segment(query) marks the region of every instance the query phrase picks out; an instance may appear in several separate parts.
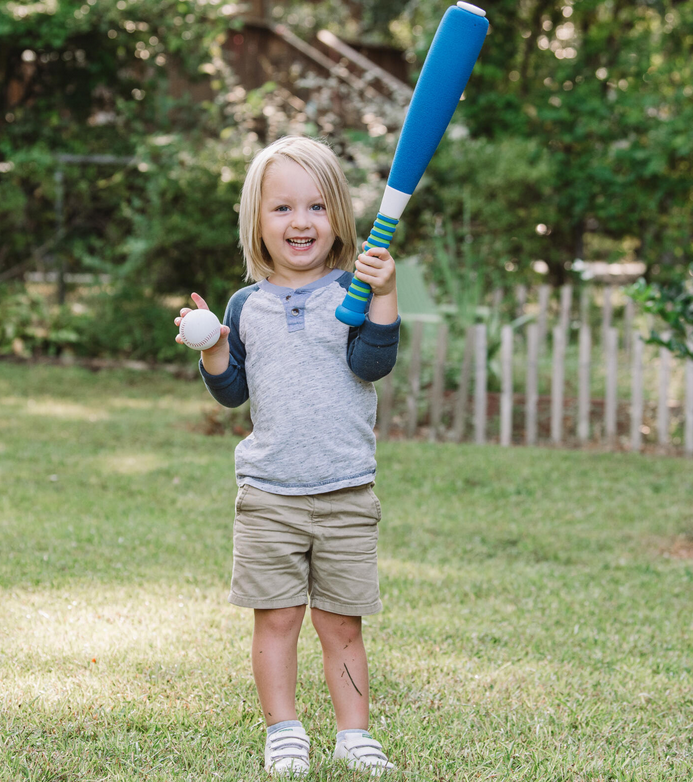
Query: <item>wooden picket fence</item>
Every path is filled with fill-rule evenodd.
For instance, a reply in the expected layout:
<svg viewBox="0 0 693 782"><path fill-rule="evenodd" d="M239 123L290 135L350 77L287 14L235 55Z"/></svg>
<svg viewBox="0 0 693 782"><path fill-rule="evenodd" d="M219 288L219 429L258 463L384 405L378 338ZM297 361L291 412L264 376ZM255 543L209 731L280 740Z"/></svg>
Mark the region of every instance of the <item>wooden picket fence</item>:
<svg viewBox="0 0 693 782"><path fill-rule="evenodd" d="M676 360L666 348L656 348L657 398L646 402L645 387L644 342L634 327L635 313L632 300L626 299L621 332L611 325L614 286L604 288L599 342L601 350L593 349L594 336L586 315L591 302L584 293L580 305L580 324L577 330L577 399L564 399L566 380L566 352L571 332L572 287L561 287L557 321L551 332L551 389L549 399L539 397L539 359L547 353L550 288L542 285L538 291L538 317L516 333L510 324L501 328L500 365L500 394L488 393L488 327L482 323L467 328L463 358L459 367L458 390L445 392L449 330L443 322L438 326L432 381L428 389L425 435L431 440L484 443L494 440L505 446L546 442L558 446L598 442L607 447L643 451L643 436L656 432L656 449L662 452L678 452L680 444L671 442L670 417L672 408L683 413L683 454L693 457L693 361L684 361L684 407L669 398L672 369ZM421 435L422 365L423 322L412 322L405 407L395 397L394 371L379 383L378 436L383 441L395 436L413 438ZM604 399L591 398L591 374L597 370L604 373ZM513 373L520 361L524 375L524 394L514 393ZM627 369L630 388L626 398L619 401L619 389L623 393L623 379L619 388L619 361L622 376ZM526 290L516 293L521 312L525 308ZM489 437L489 423L494 419L495 435Z"/></svg>

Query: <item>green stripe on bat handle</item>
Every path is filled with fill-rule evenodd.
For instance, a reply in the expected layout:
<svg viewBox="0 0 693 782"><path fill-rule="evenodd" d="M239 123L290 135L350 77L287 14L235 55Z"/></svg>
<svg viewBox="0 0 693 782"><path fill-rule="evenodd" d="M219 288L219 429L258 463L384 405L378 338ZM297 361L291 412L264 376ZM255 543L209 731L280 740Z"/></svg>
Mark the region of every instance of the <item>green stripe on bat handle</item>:
<svg viewBox="0 0 693 782"><path fill-rule="evenodd" d="M354 277L342 303L337 309L335 314L338 320L351 326L359 326L364 322L366 309L368 305L371 289L368 284ZM397 225L399 221L379 213L365 245L365 252L374 247L388 248L392 240Z"/></svg>

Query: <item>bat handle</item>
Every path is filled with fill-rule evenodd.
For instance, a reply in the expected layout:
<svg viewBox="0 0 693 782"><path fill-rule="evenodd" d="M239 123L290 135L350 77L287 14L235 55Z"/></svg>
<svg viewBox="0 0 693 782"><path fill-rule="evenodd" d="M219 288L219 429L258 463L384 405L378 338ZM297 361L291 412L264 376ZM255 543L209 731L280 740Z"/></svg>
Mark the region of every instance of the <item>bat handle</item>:
<svg viewBox="0 0 693 782"><path fill-rule="evenodd" d="M369 285L354 276L350 286L341 305L337 307L335 314L338 320L350 326L359 327L365 320L365 315L370 299L371 289ZM389 248L397 225L399 221L379 213L378 214L365 245L365 252L374 247Z"/></svg>

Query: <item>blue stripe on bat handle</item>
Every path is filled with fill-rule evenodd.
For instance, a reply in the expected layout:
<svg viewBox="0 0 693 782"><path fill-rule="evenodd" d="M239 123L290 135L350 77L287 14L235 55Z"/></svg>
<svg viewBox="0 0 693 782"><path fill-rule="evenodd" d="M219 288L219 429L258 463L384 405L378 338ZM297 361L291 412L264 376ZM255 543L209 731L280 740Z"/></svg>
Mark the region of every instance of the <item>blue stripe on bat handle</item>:
<svg viewBox="0 0 693 782"><path fill-rule="evenodd" d="M399 139L387 185L392 189L408 195L412 194L437 147L452 117L465 88L486 36L489 24L485 17L453 5L447 10L437 30L416 86ZM336 315L339 320L352 326L359 326L364 322L370 288L365 283L355 280L346 295L343 303L337 308ZM379 214L368 241L371 245L388 247L397 221ZM382 224L393 226L389 233L390 240L382 238L381 233L388 234L388 230ZM359 286L352 291L356 282Z"/></svg>
<svg viewBox="0 0 693 782"><path fill-rule="evenodd" d="M337 309L335 314L338 320L350 326L359 326L364 322L366 310L370 299L371 289L368 284L354 277L342 304ZM381 247L388 248L392 240L398 222L379 213L370 234L365 244L365 252L374 247Z"/></svg>

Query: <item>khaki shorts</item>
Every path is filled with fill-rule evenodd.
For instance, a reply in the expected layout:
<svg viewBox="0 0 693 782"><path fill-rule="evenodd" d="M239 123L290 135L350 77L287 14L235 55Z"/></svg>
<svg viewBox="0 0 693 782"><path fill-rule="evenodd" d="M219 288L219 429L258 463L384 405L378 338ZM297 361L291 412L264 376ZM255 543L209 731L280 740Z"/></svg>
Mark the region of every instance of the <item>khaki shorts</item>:
<svg viewBox="0 0 693 782"><path fill-rule="evenodd" d="M236 605L259 609L283 608L307 604L309 594L311 607L343 615L358 616L376 613L381 610L377 565L378 522L381 518L380 504L370 484L316 495L290 496L269 493L246 484L240 487L235 504L236 514L233 533L234 551L232 583L229 601Z"/></svg>

